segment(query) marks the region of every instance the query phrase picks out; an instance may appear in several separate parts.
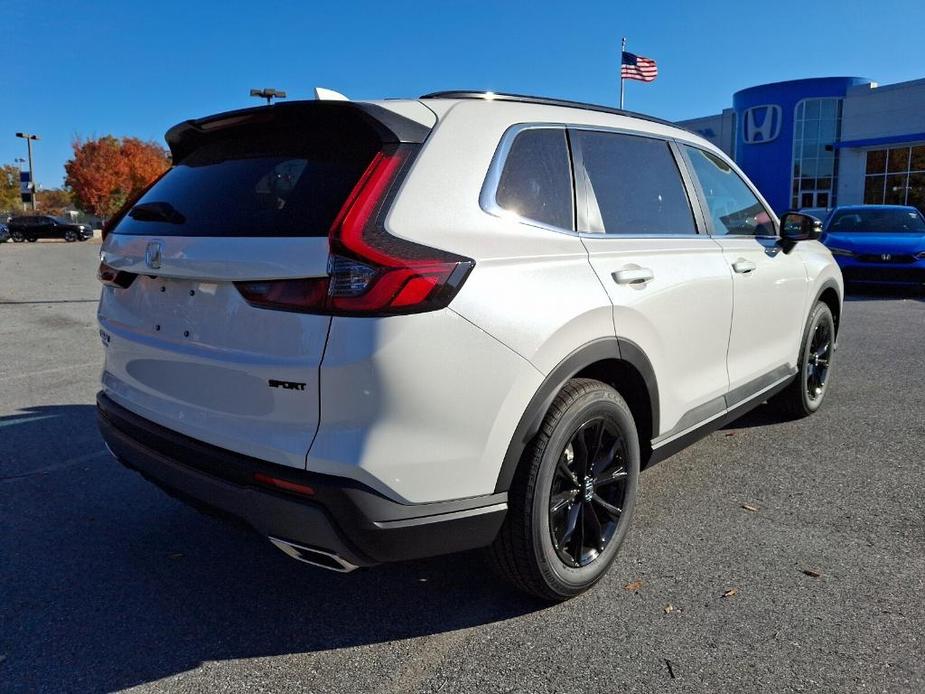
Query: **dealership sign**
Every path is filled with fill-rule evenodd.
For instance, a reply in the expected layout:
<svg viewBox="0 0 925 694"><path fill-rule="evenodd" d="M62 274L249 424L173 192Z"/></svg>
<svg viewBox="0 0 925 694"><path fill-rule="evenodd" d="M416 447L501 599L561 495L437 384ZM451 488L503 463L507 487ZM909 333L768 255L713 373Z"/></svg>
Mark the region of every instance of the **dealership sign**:
<svg viewBox="0 0 925 694"><path fill-rule="evenodd" d="M31 178L31 172L27 171L20 171L20 180L21 200L25 203L30 202L32 198L33 186Z"/></svg>
<svg viewBox="0 0 925 694"><path fill-rule="evenodd" d="M780 133L782 122L782 108L778 105L763 105L751 107L744 111L743 118L743 139L746 144L758 144L771 142L777 138Z"/></svg>

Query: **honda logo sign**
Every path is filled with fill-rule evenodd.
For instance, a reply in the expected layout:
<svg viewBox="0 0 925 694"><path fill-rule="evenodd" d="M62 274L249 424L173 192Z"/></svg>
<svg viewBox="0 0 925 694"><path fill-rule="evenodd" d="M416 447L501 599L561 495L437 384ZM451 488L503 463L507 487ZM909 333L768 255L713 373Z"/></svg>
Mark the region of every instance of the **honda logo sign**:
<svg viewBox="0 0 925 694"><path fill-rule="evenodd" d="M758 144L771 142L777 138L780 133L782 122L782 111L780 105L762 105L749 108L744 112L743 139L746 144Z"/></svg>

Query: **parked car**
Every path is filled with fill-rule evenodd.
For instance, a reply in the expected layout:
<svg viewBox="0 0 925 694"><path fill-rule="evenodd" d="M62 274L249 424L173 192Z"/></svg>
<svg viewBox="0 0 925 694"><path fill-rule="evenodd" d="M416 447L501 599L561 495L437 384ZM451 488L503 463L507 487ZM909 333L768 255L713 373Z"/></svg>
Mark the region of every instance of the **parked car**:
<svg viewBox="0 0 925 694"><path fill-rule="evenodd" d="M414 101L283 103L182 122L166 133L175 166L112 226L101 247L99 324L106 357L98 406L100 429L112 453L127 466L196 507L241 517L291 557L336 571L486 546L502 574L524 590L550 600L567 599L595 584L611 564L633 517L639 472L772 397L787 416L809 416L827 397L844 292L838 266L817 239L819 221L796 213L785 215L783 229L764 199L730 159L703 138L665 122L604 107L548 99L480 93L436 93Z"/></svg>
<svg viewBox="0 0 925 694"><path fill-rule="evenodd" d="M87 240L93 236L92 228L88 225L75 223L48 215L17 216L11 219L9 226L10 233L14 241L19 242L25 241L34 242L40 239L48 239L52 238L63 239L69 242Z"/></svg>
<svg viewBox="0 0 925 694"><path fill-rule="evenodd" d="M829 216L824 227L823 242L829 249L841 268L846 282L850 284L886 284L924 287L925 283L925 218L915 207L892 205L839 206Z"/></svg>
<svg viewBox="0 0 925 694"><path fill-rule="evenodd" d="M9 229L5 223L0 223L0 243L8 241L10 238Z"/></svg>

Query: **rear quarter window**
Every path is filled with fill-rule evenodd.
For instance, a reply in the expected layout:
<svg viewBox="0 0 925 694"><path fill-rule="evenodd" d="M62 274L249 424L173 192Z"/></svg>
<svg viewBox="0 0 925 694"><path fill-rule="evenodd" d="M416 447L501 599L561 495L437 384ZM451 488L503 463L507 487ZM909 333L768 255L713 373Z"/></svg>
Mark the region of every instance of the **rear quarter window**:
<svg viewBox="0 0 925 694"><path fill-rule="evenodd" d="M516 135L505 160L494 198L498 206L522 218L560 229L573 230L573 204L572 181L567 140L564 128L540 128L525 130Z"/></svg>

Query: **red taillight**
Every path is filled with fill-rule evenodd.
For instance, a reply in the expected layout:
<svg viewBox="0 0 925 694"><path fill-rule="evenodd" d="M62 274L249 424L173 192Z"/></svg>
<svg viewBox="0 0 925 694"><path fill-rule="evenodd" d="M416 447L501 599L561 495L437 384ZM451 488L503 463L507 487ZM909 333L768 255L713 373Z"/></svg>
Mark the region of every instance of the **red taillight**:
<svg viewBox="0 0 925 694"><path fill-rule="evenodd" d="M471 259L427 247L388 234L382 223L384 212L393 198L402 174L416 150L413 146L404 145L376 154L335 219L329 234L330 251L328 277L323 278L236 283L247 302L259 307L302 312L365 316L390 315L436 310L449 304L474 265Z"/></svg>
<svg viewBox="0 0 925 694"><path fill-rule="evenodd" d="M315 490L310 486L271 476L264 473L256 472L253 475L254 480L260 484L266 486L306 496L314 496Z"/></svg>
<svg viewBox="0 0 925 694"><path fill-rule="evenodd" d="M118 270L102 262L101 262L97 273L97 277L104 285L124 289L129 287L132 283L137 275L129 272Z"/></svg>

